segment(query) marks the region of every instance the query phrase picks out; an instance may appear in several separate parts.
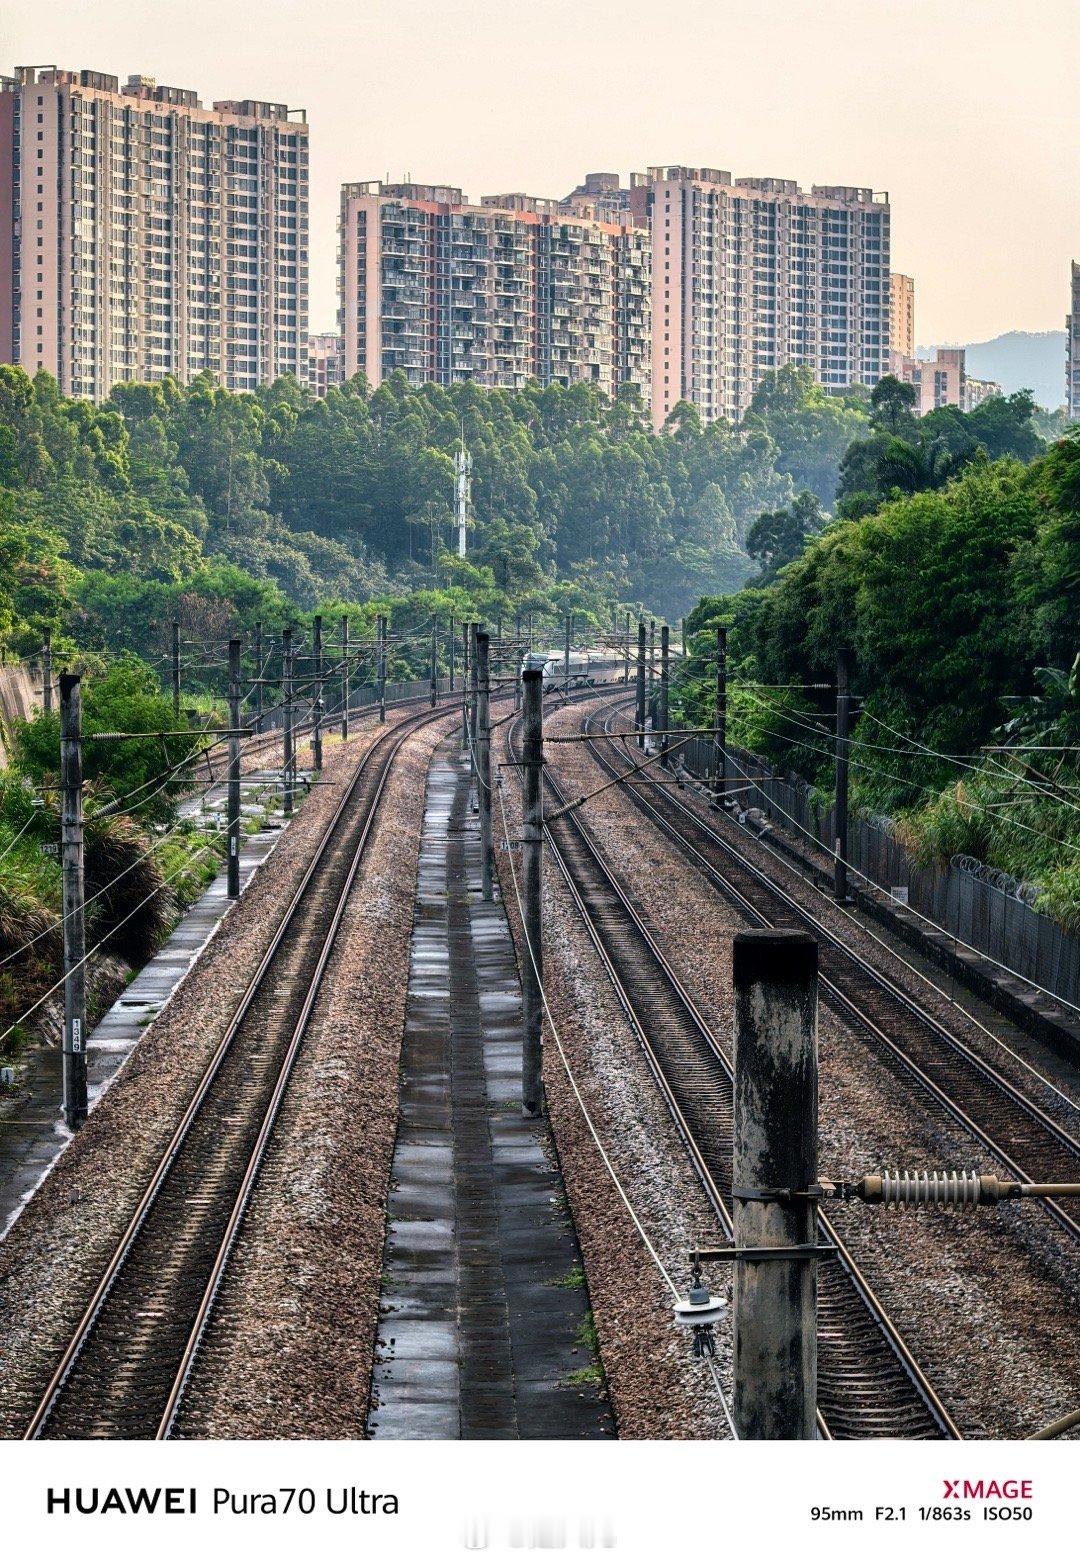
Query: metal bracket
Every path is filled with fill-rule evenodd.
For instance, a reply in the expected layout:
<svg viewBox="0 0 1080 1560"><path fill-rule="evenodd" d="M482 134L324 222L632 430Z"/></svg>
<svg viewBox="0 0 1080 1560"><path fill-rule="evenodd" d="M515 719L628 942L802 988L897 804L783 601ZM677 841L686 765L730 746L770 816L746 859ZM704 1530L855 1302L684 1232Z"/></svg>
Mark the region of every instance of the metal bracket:
<svg viewBox="0 0 1080 1560"><path fill-rule="evenodd" d="M732 1185L731 1192L734 1199L744 1202L775 1202L784 1203L796 1201L814 1201L833 1194L832 1183L815 1183L806 1188L768 1187L748 1187Z"/></svg>
<svg viewBox="0 0 1080 1560"><path fill-rule="evenodd" d="M833 1259L838 1255L835 1245L799 1244L790 1246L748 1247L724 1247L703 1249L690 1253L693 1265L713 1261L752 1262L775 1261L808 1261Z"/></svg>

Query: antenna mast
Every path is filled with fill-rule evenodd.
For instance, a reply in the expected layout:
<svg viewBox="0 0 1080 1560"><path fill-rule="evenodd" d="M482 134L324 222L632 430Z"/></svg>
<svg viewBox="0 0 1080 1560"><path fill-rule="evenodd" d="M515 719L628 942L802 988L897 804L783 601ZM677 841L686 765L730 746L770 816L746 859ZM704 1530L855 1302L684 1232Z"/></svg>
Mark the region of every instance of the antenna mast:
<svg viewBox="0 0 1080 1560"><path fill-rule="evenodd" d="M463 559L466 555L466 541L468 514L471 497L471 483L472 459L465 445L463 419L460 448L455 457L456 483L456 512L458 535L458 556Z"/></svg>

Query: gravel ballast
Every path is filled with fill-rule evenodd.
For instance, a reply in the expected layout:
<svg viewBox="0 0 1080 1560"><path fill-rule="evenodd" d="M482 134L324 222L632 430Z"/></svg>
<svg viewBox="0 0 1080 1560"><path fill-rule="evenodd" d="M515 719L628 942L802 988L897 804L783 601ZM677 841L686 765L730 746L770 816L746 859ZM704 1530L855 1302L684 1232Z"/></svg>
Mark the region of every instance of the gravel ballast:
<svg viewBox="0 0 1080 1560"><path fill-rule="evenodd" d="M924 1211L894 1215L856 1205L837 1209L836 1222L932 1382L941 1391L965 1436L1023 1437L1068 1410L1080 1397L1080 1363L1072 1321L1080 1280L1071 1244L1036 1207L1028 1204L966 1215ZM735 911L617 787L589 802L585 820L627 889L639 900L658 941L729 1054L732 1046L731 937L741 924ZM864 1035L823 1006L820 1012L822 1174L851 1176L895 1166L989 1168L987 1156L909 1082L899 1082ZM594 790L604 777L583 743L551 745L546 754L569 795ZM581 716L567 712L551 721L552 732L578 728ZM831 925L828 909L817 896L813 912ZM865 938L868 958L876 946Z"/></svg>
<svg viewBox="0 0 1080 1560"><path fill-rule="evenodd" d="M394 763L368 850L343 919L332 959L244 1222L173 1434L183 1438L359 1438L365 1430L377 1314L387 1191L398 1113L398 1075L426 768L448 724L439 720L412 737Z"/></svg>
<svg viewBox="0 0 1080 1560"><path fill-rule="evenodd" d="M655 1084L637 1038L618 1001L560 874L548 859L544 875L545 989L569 1066L619 1182L676 1286L684 1293L689 1279L688 1251L698 1243L720 1241L721 1232ZM674 1328L671 1307L674 1297L649 1255L586 1124L549 1028L545 1025L544 1074L550 1117L573 1219L582 1250L599 1347L621 1438L718 1438L728 1434L724 1413L706 1365L692 1357L688 1337ZM521 926L497 803L494 824L497 863L509 917L522 960ZM520 804L516 778L501 786L510 840L520 838ZM727 1380L730 1368L730 1336L722 1327L717 1333L719 1372ZM581 716L573 707L550 718L549 731L574 730Z"/></svg>
<svg viewBox="0 0 1080 1560"><path fill-rule="evenodd" d="M327 742L322 785L314 788L266 862L258 869L239 903L229 912L178 990L149 1027L117 1077L0 1246L0 1434L20 1434L201 1075L265 949L355 766L381 728L373 725L357 731L348 745Z"/></svg>

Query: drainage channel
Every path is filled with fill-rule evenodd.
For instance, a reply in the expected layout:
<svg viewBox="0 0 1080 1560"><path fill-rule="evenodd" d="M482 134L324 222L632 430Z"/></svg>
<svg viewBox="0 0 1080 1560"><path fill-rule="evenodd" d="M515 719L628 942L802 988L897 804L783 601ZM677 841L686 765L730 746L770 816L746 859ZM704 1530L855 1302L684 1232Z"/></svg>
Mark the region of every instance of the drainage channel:
<svg viewBox="0 0 1080 1560"><path fill-rule="evenodd" d="M520 989L510 933L501 904L481 900L479 828L470 806L468 769L450 742L438 751L429 772L420 858L400 1080L400 1118L392 1171L369 1434L378 1439L598 1438L614 1436L612 1420L589 1343L587 1296L581 1280L581 1260L546 1122L525 1121L520 1114Z"/></svg>

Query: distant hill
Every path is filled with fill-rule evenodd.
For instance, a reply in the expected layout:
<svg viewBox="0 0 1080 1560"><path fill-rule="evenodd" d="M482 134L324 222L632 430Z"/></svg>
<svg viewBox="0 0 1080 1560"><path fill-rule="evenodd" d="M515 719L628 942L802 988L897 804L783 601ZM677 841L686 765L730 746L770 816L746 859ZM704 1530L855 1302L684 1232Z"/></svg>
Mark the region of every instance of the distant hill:
<svg viewBox="0 0 1080 1560"><path fill-rule="evenodd" d="M1064 403L1065 395L1065 331L1029 332L1011 331L988 341L970 344L946 343L941 345L966 345L967 370L975 377L999 382L1007 394L1023 388L1031 390L1039 404L1053 411ZM932 357L934 349L919 346L916 351L919 357Z"/></svg>

